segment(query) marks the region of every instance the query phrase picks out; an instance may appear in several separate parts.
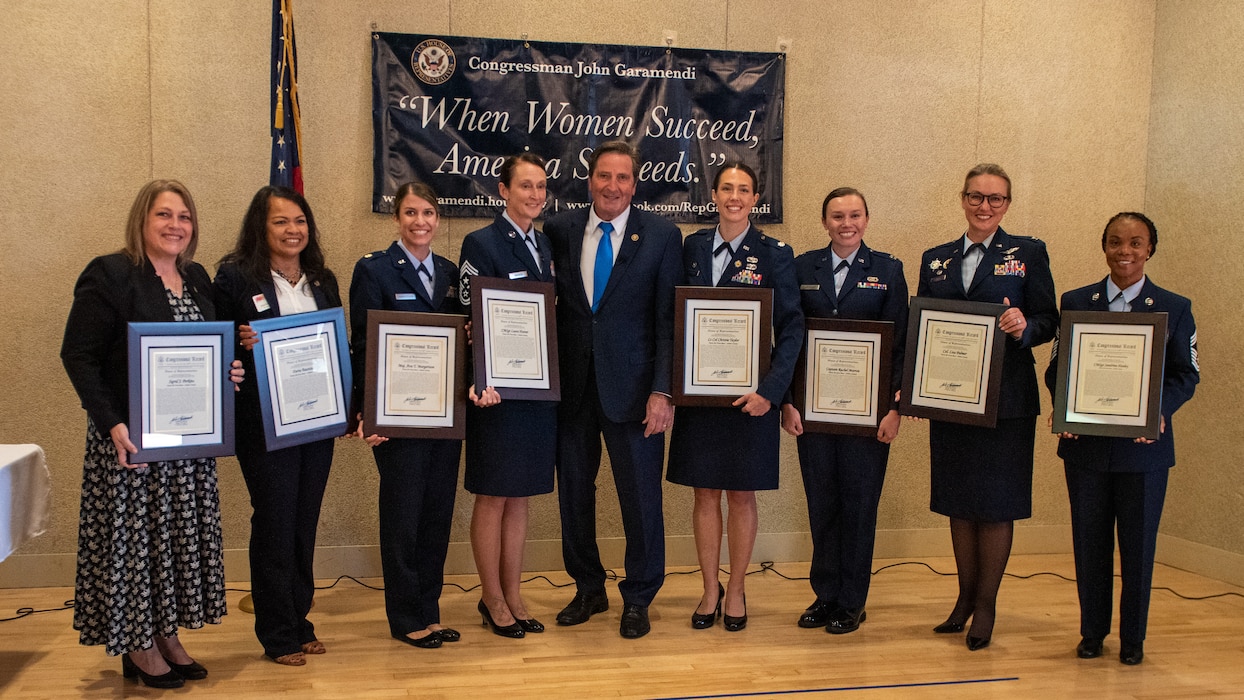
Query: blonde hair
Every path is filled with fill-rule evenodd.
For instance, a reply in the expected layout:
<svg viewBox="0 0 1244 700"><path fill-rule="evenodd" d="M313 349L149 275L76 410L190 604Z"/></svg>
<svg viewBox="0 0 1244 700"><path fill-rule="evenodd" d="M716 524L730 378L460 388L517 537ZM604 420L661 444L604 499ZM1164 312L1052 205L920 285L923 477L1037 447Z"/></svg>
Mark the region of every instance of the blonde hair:
<svg viewBox="0 0 1244 700"><path fill-rule="evenodd" d="M177 257L176 263L179 269L184 269L193 258L197 248L198 236L197 210L189 190L177 180L162 179L149 182L140 190L131 207L127 221L124 252L135 265L141 265L146 256L144 238L144 230L146 219L159 195L166 192L171 192L180 196L190 213L192 230L188 245Z"/></svg>

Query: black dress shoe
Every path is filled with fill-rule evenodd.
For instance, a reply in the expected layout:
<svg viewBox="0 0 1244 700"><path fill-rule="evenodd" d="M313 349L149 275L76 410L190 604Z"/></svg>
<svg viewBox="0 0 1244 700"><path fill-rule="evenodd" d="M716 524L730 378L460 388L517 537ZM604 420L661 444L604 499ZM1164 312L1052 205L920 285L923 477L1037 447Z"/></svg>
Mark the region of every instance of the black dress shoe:
<svg viewBox="0 0 1244 700"><path fill-rule="evenodd" d="M517 623L522 630L526 633L541 633L545 631L545 626L535 618L527 619L516 618Z"/></svg>
<svg viewBox="0 0 1244 700"><path fill-rule="evenodd" d="M960 633L964 631L965 625L963 622L956 622L948 620L932 629L935 633L944 634L949 634Z"/></svg>
<svg viewBox="0 0 1244 700"><path fill-rule="evenodd" d="M122 663L123 677L128 679L137 677L148 687L164 689L179 688L184 686L184 678L170 667L169 672L159 675L148 674L135 663L127 654L122 654Z"/></svg>
<svg viewBox="0 0 1244 700"><path fill-rule="evenodd" d="M989 646L991 642L991 637L976 637L969 635L966 638L966 645L969 651L975 651L983 649Z"/></svg>
<svg viewBox="0 0 1244 700"><path fill-rule="evenodd" d="M435 631L429 634L419 638L414 638L404 635L392 635L393 638L410 645L418 648L429 649L434 649L442 647L442 639Z"/></svg>
<svg viewBox="0 0 1244 700"><path fill-rule="evenodd" d="M744 614L740 617L736 617L726 614L723 615L723 626L726 631L735 632L743 630L746 626L748 621L748 617L746 611L746 597L744 593Z"/></svg>
<svg viewBox="0 0 1244 700"><path fill-rule="evenodd" d="M624 603L620 626L620 634L623 638L634 639L642 637L650 631L650 625L647 606L629 603Z"/></svg>
<svg viewBox="0 0 1244 700"><path fill-rule="evenodd" d="M164 657L167 664L185 680L201 680L206 678L208 674L207 670L204 666L193 660L188 664L179 664L174 662L166 657Z"/></svg>
<svg viewBox="0 0 1244 700"><path fill-rule="evenodd" d="M863 608L855 609L842 608L834 612L827 623L826 627L828 632L832 634L846 634L857 630L862 622L866 620L866 612Z"/></svg>
<svg viewBox="0 0 1244 700"><path fill-rule="evenodd" d="M691 619L691 625L693 629L707 629L712 627L721 613L722 600L724 599L724 589L719 582L718 587L719 597L715 609L710 614L701 614L697 612L693 612Z"/></svg>
<svg viewBox="0 0 1244 700"><path fill-rule="evenodd" d="M1126 665L1139 665L1143 660L1144 655L1143 648L1143 643L1139 644L1123 644L1119 653L1120 662Z"/></svg>
<svg viewBox="0 0 1244 700"><path fill-rule="evenodd" d="M505 637L518 639L524 637L525 633L517 621L508 625L503 626L496 623L492 617L488 608L481 599L476 607L482 617L482 624L489 626L494 634Z"/></svg>
<svg viewBox="0 0 1244 700"><path fill-rule="evenodd" d="M586 593L578 592L567 606L558 614L556 619L558 624L564 626L569 626L581 624L587 622L593 614L604 612L608 610L609 606L607 595L602 591L598 593Z"/></svg>
<svg viewBox="0 0 1244 700"><path fill-rule="evenodd" d="M460 632L451 628L442 628L433 632L445 643L451 643L460 641L461 637Z"/></svg>
<svg viewBox="0 0 1244 700"><path fill-rule="evenodd" d="M835 608L833 604L818 598L814 603L805 610L798 620L798 626L801 628L817 628L826 626Z"/></svg>
<svg viewBox="0 0 1244 700"><path fill-rule="evenodd" d="M1076 651L1078 658L1084 659L1088 659L1100 657L1103 652L1103 639L1099 638L1084 637L1078 645Z"/></svg>

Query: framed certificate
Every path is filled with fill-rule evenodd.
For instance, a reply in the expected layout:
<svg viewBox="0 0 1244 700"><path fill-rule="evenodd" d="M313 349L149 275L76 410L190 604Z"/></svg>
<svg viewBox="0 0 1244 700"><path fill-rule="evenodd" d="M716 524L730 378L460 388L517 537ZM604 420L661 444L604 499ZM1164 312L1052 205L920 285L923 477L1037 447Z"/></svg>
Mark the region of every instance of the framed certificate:
<svg viewBox="0 0 1244 700"><path fill-rule="evenodd" d="M1057 350L1058 360L1054 400L1053 432L1157 440L1160 434L1161 393L1164 371L1167 314L1163 313L1068 311L1063 313Z"/></svg>
<svg viewBox="0 0 1244 700"><path fill-rule="evenodd" d="M950 422L988 427L996 426L1005 335L998 327L998 320L1008 307L1000 304L912 297L911 301L900 412L904 414Z"/></svg>
<svg viewBox="0 0 1244 700"><path fill-rule="evenodd" d="M804 431L875 436L881 419L889 412L895 388L890 386L893 336L893 323L885 321L839 320L807 318L805 322L805 345L798 364L792 389L793 404L800 411Z"/></svg>
<svg viewBox="0 0 1244 700"><path fill-rule="evenodd" d="M475 382L478 391L490 385L505 399L560 401L560 387L554 299L555 289L552 283L510 280L479 276L471 278L471 311Z"/></svg>
<svg viewBox="0 0 1244 700"><path fill-rule="evenodd" d="M131 440L139 450L128 458L131 463L214 457L234 454L234 389L228 373L234 356L233 324L229 322L128 323L129 431Z"/></svg>
<svg viewBox="0 0 1244 700"><path fill-rule="evenodd" d="M761 379L768 370L772 351L772 289L760 288L680 286L675 288L675 336L673 366L673 402L677 405L728 407L741 396L757 390Z"/></svg>
<svg viewBox="0 0 1244 700"><path fill-rule="evenodd" d="M339 307L306 313L256 320L249 325L259 335L253 349L266 447L270 450L304 444L325 438L341 436L347 431L352 381L343 310Z"/></svg>
<svg viewBox="0 0 1244 700"><path fill-rule="evenodd" d="M465 317L456 315L370 310L367 315L367 351L363 409L364 435L376 434L387 437L413 437L447 439L464 439L467 389L464 385L466 344Z"/></svg>

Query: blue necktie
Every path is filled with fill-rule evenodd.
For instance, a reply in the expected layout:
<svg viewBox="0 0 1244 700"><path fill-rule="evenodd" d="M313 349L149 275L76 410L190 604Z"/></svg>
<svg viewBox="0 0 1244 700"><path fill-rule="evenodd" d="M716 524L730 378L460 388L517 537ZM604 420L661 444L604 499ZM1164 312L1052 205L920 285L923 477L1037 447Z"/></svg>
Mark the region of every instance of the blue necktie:
<svg viewBox="0 0 1244 700"><path fill-rule="evenodd" d="M615 228L610 222L603 222L599 225L602 235L596 253L594 266L592 311L596 313L601 298L609 280L613 264L613 249L611 235Z"/></svg>
<svg viewBox="0 0 1244 700"><path fill-rule="evenodd" d="M416 271L418 276L421 276L421 281L427 293L429 300L431 299L433 292L433 286L430 272L423 263L419 263Z"/></svg>

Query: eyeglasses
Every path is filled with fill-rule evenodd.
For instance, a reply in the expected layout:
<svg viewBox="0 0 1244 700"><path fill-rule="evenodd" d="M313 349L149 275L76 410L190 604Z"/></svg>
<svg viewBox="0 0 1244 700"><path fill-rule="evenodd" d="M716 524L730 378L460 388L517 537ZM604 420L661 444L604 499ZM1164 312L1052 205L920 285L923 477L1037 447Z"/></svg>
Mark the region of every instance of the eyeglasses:
<svg viewBox="0 0 1244 700"><path fill-rule="evenodd" d="M970 205L975 206L980 206L983 202L988 201L991 207L995 208L1000 207L1010 200L1010 196L996 195L987 195L977 192L966 192L963 196Z"/></svg>

